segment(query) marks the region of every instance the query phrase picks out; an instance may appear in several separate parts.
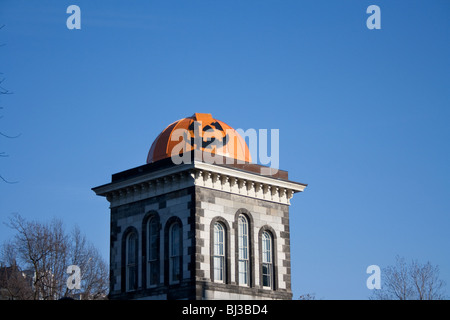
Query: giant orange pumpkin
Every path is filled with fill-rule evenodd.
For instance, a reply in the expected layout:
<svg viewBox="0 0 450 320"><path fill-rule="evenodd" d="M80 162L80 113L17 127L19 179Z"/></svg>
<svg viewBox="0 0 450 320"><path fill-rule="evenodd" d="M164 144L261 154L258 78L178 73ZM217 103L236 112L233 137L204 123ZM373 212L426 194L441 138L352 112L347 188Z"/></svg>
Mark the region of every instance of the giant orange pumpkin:
<svg viewBox="0 0 450 320"><path fill-rule="evenodd" d="M193 116L181 119L171 124L164 129L155 140L152 145L148 154L147 163L151 163L163 159L170 158L175 147L177 151L181 149L186 151L199 150L203 152L209 152L215 155L223 156L246 162L251 162L251 157L249 149L245 141L239 133L231 127L225 123L212 117L211 114L199 113L195 113ZM182 137L179 132L185 132Z"/></svg>

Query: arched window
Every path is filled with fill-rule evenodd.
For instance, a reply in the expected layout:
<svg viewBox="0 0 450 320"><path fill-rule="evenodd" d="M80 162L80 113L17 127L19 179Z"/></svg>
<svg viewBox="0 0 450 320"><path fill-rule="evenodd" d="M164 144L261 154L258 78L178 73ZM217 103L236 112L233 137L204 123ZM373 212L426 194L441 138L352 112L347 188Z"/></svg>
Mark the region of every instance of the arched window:
<svg viewBox="0 0 450 320"><path fill-rule="evenodd" d="M272 236L268 231L264 231L261 237L262 259L261 263L262 271L262 286L268 288L273 288L273 243Z"/></svg>
<svg viewBox="0 0 450 320"><path fill-rule="evenodd" d="M131 232L126 239L126 255L125 253L126 261L126 290L131 291L136 290L137 286L137 236L135 232Z"/></svg>
<svg viewBox="0 0 450 320"><path fill-rule="evenodd" d="M179 222L175 222L170 226L169 233L169 283L175 283L181 280L181 229Z"/></svg>
<svg viewBox="0 0 450 320"><path fill-rule="evenodd" d="M249 285L249 226L248 221L246 217L241 214L238 219L238 274L239 272L238 280L240 285Z"/></svg>
<svg viewBox="0 0 450 320"><path fill-rule="evenodd" d="M148 220L147 226L147 242L148 240L147 247L147 280L148 286L153 286L157 284L159 279L159 223L157 217L153 217Z"/></svg>
<svg viewBox="0 0 450 320"><path fill-rule="evenodd" d="M214 281L219 282L225 282L226 266L225 259L225 228L221 223L217 222L214 224L213 247L213 261L214 277Z"/></svg>

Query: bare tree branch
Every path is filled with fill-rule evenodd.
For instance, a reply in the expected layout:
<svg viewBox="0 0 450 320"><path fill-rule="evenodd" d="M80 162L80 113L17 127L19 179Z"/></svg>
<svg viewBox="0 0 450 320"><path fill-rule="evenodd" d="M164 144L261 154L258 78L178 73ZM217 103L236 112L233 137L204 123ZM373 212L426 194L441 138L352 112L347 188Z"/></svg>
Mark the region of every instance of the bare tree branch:
<svg viewBox="0 0 450 320"><path fill-rule="evenodd" d="M2 84L3 83L5 79L3 78L1 79L0 80L0 95L3 95L12 94L12 92L5 88ZM11 136L4 133L0 131L0 135L7 138L16 138L20 136L20 134L15 136ZM10 184L13 183L17 183L17 181L15 182L9 181L6 179L0 174L0 180ZM6 157L8 156L4 153L6 152L0 152L0 156L2 157ZM1 25L0 27L0 31L4 26L5 28L5 25ZM0 109L3 109L3 107L0 107Z"/></svg>
<svg viewBox="0 0 450 320"><path fill-rule="evenodd" d="M382 283L382 287L378 290L374 290L373 294L371 298L379 300L444 300L446 297L444 292L445 282L439 278L439 266L434 266L429 262L422 264L416 260L412 260L410 264L407 264L404 258L397 256L395 265L384 268L381 275Z"/></svg>
<svg viewBox="0 0 450 320"><path fill-rule="evenodd" d="M0 180L4 181L5 183L12 184L18 183L18 181L9 181L5 179L1 174L0 176Z"/></svg>
<svg viewBox="0 0 450 320"><path fill-rule="evenodd" d="M30 299L37 299L52 300L79 295L83 299L105 299L108 289L108 267L94 246L90 244L76 227L70 235L65 232L62 222L56 219L46 224L33 221L27 221L18 214L14 214L6 225L16 231L15 237L4 245L2 255L5 261L13 262L20 268L17 270L28 270L32 277L32 294ZM81 290L75 289L70 290L67 286L67 280L69 276L66 272L68 265L78 265L81 270ZM15 285L10 283L11 287Z"/></svg>

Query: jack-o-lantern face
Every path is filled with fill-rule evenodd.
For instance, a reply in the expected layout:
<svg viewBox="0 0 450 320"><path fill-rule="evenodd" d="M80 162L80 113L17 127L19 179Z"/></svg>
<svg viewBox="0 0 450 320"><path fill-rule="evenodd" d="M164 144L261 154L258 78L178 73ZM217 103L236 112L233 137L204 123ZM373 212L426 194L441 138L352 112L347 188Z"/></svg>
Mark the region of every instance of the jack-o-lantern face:
<svg viewBox="0 0 450 320"><path fill-rule="evenodd" d="M247 145L242 137L231 127L219 120L213 119L210 114L195 113L192 117L185 118L175 122L168 126L158 137L153 143L148 155L147 164L162 159L171 157L172 153L188 152L194 150L198 150L235 159L246 162L251 162L251 156Z"/></svg>
<svg viewBox="0 0 450 320"><path fill-rule="evenodd" d="M193 121L189 126L188 131L190 138L186 143L189 143L193 150L194 149L207 150L214 153L217 153L219 149L223 149L229 141L229 135L223 128L218 121L215 121L205 125L201 122L197 121ZM186 135L186 140L189 137Z"/></svg>

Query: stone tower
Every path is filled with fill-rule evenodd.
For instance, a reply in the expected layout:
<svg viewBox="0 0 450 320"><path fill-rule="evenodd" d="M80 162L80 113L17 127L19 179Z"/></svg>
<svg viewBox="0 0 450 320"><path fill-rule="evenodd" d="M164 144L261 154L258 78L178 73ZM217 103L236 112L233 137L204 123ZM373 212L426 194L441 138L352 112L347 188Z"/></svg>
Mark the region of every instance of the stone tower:
<svg viewBox="0 0 450 320"><path fill-rule="evenodd" d="M294 193L303 191L306 185L288 180L288 172L281 170L272 171L267 167L251 163L250 153L244 139L233 129L210 115L197 113L192 116L172 123L157 137L151 148L145 165L112 175L111 182L93 189L97 195L105 196L110 203L111 216L110 263L110 299L292 299L291 284L289 210L290 200ZM231 144L234 148L225 148Z"/></svg>

